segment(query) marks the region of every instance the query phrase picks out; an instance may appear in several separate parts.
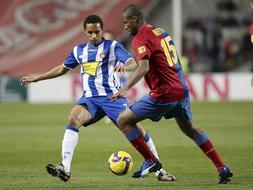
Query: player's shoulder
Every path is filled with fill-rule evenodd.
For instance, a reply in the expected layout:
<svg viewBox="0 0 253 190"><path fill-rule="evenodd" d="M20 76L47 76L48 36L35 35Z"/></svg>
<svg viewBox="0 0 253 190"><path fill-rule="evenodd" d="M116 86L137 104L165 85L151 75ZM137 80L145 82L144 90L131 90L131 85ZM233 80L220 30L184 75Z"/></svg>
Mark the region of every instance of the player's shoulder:
<svg viewBox="0 0 253 190"><path fill-rule="evenodd" d="M124 47L119 41L115 40L109 40L111 44L111 47L114 48L124 48Z"/></svg>
<svg viewBox="0 0 253 190"><path fill-rule="evenodd" d="M134 37L132 41L134 42L132 43L138 43L140 41L147 41L152 40L153 37L155 37L155 33L154 30L157 29L150 24L146 24L144 25L140 28L138 32Z"/></svg>
<svg viewBox="0 0 253 190"><path fill-rule="evenodd" d="M78 49L82 49L86 46L87 46L88 43L86 41L85 43L79 44L75 44L72 48L73 52L74 51Z"/></svg>
<svg viewBox="0 0 253 190"><path fill-rule="evenodd" d="M150 24L146 24L140 28L140 30L137 35L139 38L146 38L151 37L149 36L154 34L152 31L156 28L152 25Z"/></svg>
<svg viewBox="0 0 253 190"><path fill-rule="evenodd" d="M113 40L103 39L103 42L105 46L109 46L114 47L119 44L120 44L117 40Z"/></svg>
<svg viewBox="0 0 253 190"><path fill-rule="evenodd" d="M86 46L87 46L88 43L87 42L83 42L85 43L75 45L74 47L83 48Z"/></svg>

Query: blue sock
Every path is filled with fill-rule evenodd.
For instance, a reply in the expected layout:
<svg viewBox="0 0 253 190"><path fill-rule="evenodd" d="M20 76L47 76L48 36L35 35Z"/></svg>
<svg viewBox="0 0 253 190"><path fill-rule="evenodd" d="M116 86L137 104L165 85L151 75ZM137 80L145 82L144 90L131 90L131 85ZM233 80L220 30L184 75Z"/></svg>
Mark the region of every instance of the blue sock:
<svg viewBox="0 0 253 190"><path fill-rule="evenodd" d="M79 131L80 130L76 128L72 125L70 124L66 126L66 129L68 129L78 133Z"/></svg>
<svg viewBox="0 0 253 190"><path fill-rule="evenodd" d="M203 133L200 133L198 137L195 139L194 138L195 143L199 146L203 144L204 142L208 141L208 138L206 134L202 132Z"/></svg>
<svg viewBox="0 0 253 190"><path fill-rule="evenodd" d="M141 137L141 134L138 128L136 127L134 128L129 132L125 133L126 138L130 141L132 141L139 137L140 135Z"/></svg>

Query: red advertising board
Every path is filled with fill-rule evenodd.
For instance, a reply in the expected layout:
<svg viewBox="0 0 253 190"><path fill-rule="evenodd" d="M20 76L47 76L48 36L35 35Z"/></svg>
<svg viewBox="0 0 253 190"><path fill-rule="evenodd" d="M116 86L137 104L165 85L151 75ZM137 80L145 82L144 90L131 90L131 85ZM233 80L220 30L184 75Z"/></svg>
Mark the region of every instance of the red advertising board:
<svg viewBox="0 0 253 190"><path fill-rule="evenodd" d="M73 0L69 1L61 0L11 0L13 1L0 0L0 74L6 74L18 76L33 73L43 72L63 62L66 56L72 49L74 45L82 43L86 40L83 31L82 24L85 17L91 14L96 14L102 17L105 26L103 30L111 30L119 37L123 31L123 27L121 21L121 11L129 4L134 3L141 4L145 11L149 9L154 1L150 0Z"/></svg>

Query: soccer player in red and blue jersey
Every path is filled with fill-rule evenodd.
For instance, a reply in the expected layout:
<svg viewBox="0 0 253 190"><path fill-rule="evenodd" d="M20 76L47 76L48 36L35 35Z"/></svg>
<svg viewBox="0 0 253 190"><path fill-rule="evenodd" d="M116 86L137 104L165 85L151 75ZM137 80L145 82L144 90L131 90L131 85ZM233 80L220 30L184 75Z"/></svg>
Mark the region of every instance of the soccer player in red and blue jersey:
<svg viewBox="0 0 253 190"><path fill-rule="evenodd" d="M138 62L138 66L134 73L128 80L120 92L111 97L110 97L112 101L125 95L128 89L135 85L143 76L150 89L149 95L142 98L120 114L118 118L118 125L122 128L127 128L136 123L145 119L150 119L154 121L158 121L163 117L166 119L175 118L177 123L181 130L197 144L205 154L213 162L219 173L219 183L227 183L233 175L228 167L225 166L224 163L220 157L205 133L193 126L190 105L189 91L185 81L179 58L176 51L175 46L169 34L163 28L156 28L151 25L146 23L140 8L136 5L129 5L124 10L122 15L123 19L124 28L129 34L133 36L132 45ZM150 164L145 160L142 166L133 176L137 178L142 177L142 170Z"/></svg>

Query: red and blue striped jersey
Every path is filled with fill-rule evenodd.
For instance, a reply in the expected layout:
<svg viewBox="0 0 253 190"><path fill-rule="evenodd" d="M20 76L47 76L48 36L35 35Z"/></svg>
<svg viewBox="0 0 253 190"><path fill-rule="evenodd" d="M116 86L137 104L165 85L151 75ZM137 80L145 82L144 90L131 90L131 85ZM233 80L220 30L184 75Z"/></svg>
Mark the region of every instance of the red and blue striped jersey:
<svg viewBox="0 0 253 190"><path fill-rule="evenodd" d="M133 37L132 42L132 46L134 50L137 61L148 59L149 63L149 71L145 74L145 79L150 89L150 96L154 99L163 102L171 102L180 100L184 98L188 92L188 88L186 84L181 66L180 60L178 56L173 42L170 35L166 31L161 28L155 28L149 24L145 24L140 27L137 34Z"/></svg>

